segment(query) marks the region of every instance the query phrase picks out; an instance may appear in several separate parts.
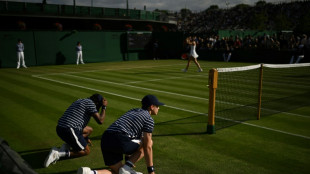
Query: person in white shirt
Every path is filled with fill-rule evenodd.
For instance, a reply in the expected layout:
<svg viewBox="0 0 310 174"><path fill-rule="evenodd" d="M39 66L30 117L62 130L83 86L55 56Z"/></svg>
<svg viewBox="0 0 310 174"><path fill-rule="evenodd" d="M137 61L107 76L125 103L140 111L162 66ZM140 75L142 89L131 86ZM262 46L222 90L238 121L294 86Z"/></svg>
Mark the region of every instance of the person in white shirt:
<svg viewBox="0 0 310 174"><path fill-rule="evenodd" d="M21 40L22 39L18 39L18 43L16 44L17 58L17 69L21 68L20 67L20 65L21 63L23 67L26 68L27 68L26 63L25 65L24 54L24 45Z"/></svg>
<svg viewBox="0 0 310 174"><path fill-rule="evenodd" d="M84 64L83 60L82 47L81 43L79 42L77 42L76 50L77 54L77 58L76 63L78 65L80 61L82 63L80 64Z"/></svg>

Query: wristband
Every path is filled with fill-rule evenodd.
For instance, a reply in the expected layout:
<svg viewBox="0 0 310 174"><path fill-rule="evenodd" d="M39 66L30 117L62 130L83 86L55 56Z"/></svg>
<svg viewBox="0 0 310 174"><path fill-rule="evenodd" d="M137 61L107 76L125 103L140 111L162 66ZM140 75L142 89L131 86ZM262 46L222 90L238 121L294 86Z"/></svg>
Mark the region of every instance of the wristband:
<svg viewBox="0 0 310 174"><path fill-rule="evenodd" d="M149 166L151 167L147 167L148 173L151 173L155 171L153 166Z"/></svg>
<svg viewBox="0 0 310 174"><path fill-rule="evenodd" d="M107 107L104 105L102 106L102 110L106 110Z"/></svg>

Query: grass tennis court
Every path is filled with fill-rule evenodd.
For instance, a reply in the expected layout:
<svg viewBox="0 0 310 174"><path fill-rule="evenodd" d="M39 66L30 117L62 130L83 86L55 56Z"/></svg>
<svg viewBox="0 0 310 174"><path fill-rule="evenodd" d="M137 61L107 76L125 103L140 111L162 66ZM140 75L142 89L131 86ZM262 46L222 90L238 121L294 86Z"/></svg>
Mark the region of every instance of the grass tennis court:
<svg viewBox="0 0 310 174"><path fill-rule="evenodd" d="M251 173L256 174L273 174L294 173L305 174L310 172L310 105L262 118L258 121L253 120L218 130L212 135L206 134L208 105L208 70L212 68L245 66L252 64L246 63L219 62L199 61L204 70L200 74L193 63L186 74L181 71L187 63L183 60L146 60L140 61L97 63L81 65L43 66L17 70L13 68L7 69L0 69L0 136L9 142L10 147L20 154L38 173L47 174L61 173L66 174L76 173L78 168L84 166L95 168L105 168L100 149L101 135L108 126L129 109L140 106L140 99L147 94L154 94L167 105L161 107L158 115L154 117L156 125L153 135L154 165L156 173L163 174L227 174ZM52 146L61 146L63 142L58 137L55 129L59 118L71 103L77 99L88 97L95 93L100 93L108 100L107 115L104 125L98 125L92 118L89 125L95 129L90 138L93 144L90 155L85 157L59 161L47 168L43 168L43 163L47 154ZM147 173L144 160L140 160L135 170Z"/></svg>

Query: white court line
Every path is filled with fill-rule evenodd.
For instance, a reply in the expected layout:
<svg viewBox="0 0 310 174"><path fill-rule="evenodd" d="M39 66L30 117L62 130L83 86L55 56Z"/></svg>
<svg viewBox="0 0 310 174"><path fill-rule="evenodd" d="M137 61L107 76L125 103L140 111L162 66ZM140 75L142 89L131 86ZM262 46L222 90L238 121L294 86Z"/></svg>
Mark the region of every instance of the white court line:
<svg viewBox="0 0 310 174"><path fill-rule="evenodd" d="M121 83L119 83L108 81L103 80L95 79L84 77L66 74L64 74L62 75L69 76L77 78L84 79L91 81L94 81L108 83L116 85L123 86L127 87L140 89L145 90L157 92L164 93L166 94L180 96L185 97L198 99L203 100L208 100L208 99L200 97L191 96L177 93L170 92L164 91L153 89L141 87L129 85Z"/></svg>
<svg viewBox="0 0 310 174"><path fill-rule="evenodd" d="M109 81L101 80L90 78L78 76L73 75L69 74L60 74L62 75L69 76L77 78L79 78L87 80L101 82L113 84L120 86L124 86L134 88L151 91L157 92L164 93L171 95L173 95L185 97L198 99L206 101L210 101L208 100L210 99L206 98L192 96L176 93L164 91L154 89L146 88L135 86L129 85L122 83L118 83ZM305 116L303 115L286 112L281 112L282 114L291 115L307 118L310 118L309 116ZM229 102L220 101L216 101L216 102L221 103L238 106L245 106L247 105L243 105ZM271 109L260 108L263 110L275 112L279 112L279 111ZM248 106L246 107L254 108L256 107Z"/></svg>
<svg viewBox="0 0 310 174"><path fill-rule="evenodd" d="M36 78L43 79L45 80L54 82L67 85L76 87L89 90L107 94L116 96L133 100L139 101L142 99L139 99L122 95L105 91L100 90L83 86L78 85L65 82L60 81L47 78L39 76L36 76ZM255 125L253 124L236 121L234 119L234 123L235 122L242 124L259 128L276 132L284 134L298 137L306 139L310 139L310 137L305 136L288 132L283 131L270 128L262 126ZM197 114L206 115L205 113L202 113L190 110L180 108L172 106L166 105L163 106L174 109L188 112ZM216 118L220 118L222 117L218 117ZM225 120L229 120L231 119L227 119Z"/></svg>
<svg viewBox="0 0 310 174"><path fill-rule="evenodd" d="M129 83L119 83L108 81L95 79L84 77L72 75L74 73L83 73L81 72L68 72L68 74L66 73L55 73L49 75L62 75L69 76L77 78L85 79L87 80L101 82L113 84L121 86L125 86L133 88L141 89L146 90L163 93L185 97L198 99L206 101L210 100L207 98L198 97L181 94L177 93L169 92L158 90L147 88L139 87L130 85L126 85ZM280 112L283 114L297 116L301 117L308 118L310 119L310 117L308 116L297 114L286 112ZM217 100L216 102L226 104L240 106L246 106L244 105L234 103L221 101ZM275 112L279 112L279 111L271 109L260 108L263 110L271 111ZM44 75L42 75L33 75L33 77L40 77ZM102 71L104 70L94 70L92 71L88 71L86 72ZM182 77L174 77L177 78L185 78L190 76L184 76ZM156 79L157 81L161 80L165 80L165 78L161 79ZM192 75L195 76L203 76L201 75ZM123 68L126 69L133 69L131 68ZM114 70L112 69L105 69L108 70ZM165 66L169 66L167 65L162 65ZM136 68L140 68L142 67L138 67ZM142 81L141 81L139 82L144 82ZM171 79L173 78L172 76ZM83 72L85 72L84 70ZM47 75L46 73L45 75ZM248 107L250 107L249 105Z"/></svg>
<svg viewBox="0 0 310 174"><path fill-rule="evenodd" d="M36 75L32 75L33 77L37 77L49 75L53 75L66 74L74 74L83 73L92 72L109 71L113 71L124 70L137 69L142 68L140 69L146 68L163 67L170 66L181 65L185 65L183 64L175 64L171 65L167 65L153 66L144 66L132 67L128 68L130 67L122 68L111 68L96 70L79 71L68 72L62 73L49 73ZM107 68L103 66L101 66L104 68Z"/></svg>
<svg viewBox="0 0 310 174"><path fill-rule="evenodd" d="M163 78L159 79L155 79L140 81L135 81L123 83L124 84L131 84L136 83L134 84L138 83L141 83L153 81L158 81L162 80L175 79L186 78L193 77L204 76L202 75L192 75L188 76L176 77Z"/></svg>

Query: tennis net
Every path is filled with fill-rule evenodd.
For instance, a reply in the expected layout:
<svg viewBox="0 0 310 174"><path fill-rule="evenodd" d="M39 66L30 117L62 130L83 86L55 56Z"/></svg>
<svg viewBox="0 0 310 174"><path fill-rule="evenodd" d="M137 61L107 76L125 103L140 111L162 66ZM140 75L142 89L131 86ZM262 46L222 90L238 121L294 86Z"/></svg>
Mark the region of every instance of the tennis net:
<svg viewBox="0 0 310 174"><path fill-rule="evenodd" d="M266 116L285 112L293 114L294 110L301 107L310 105L310 63L305 63L301 64L291 64L287 65L283 64L261 64L243 67L223 68L211 69L209 75L209 84L210 96L215 95L209 99L209 110L208 133L214 133L215 130L234 125L247 120L258 119L262 116ZM216 128L213 127L216 123Z"/></svg>

